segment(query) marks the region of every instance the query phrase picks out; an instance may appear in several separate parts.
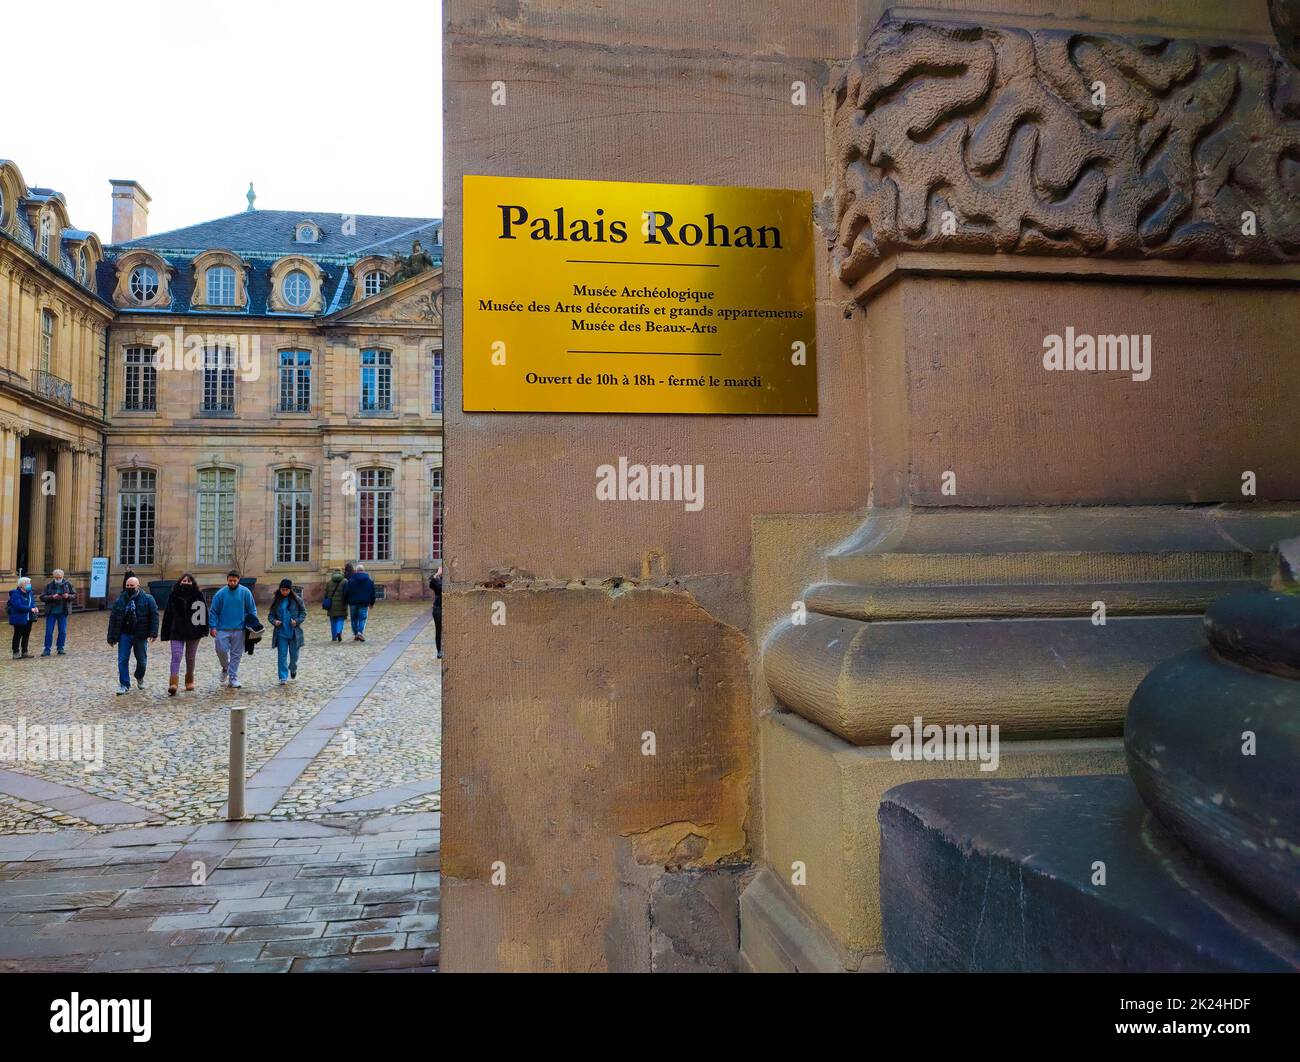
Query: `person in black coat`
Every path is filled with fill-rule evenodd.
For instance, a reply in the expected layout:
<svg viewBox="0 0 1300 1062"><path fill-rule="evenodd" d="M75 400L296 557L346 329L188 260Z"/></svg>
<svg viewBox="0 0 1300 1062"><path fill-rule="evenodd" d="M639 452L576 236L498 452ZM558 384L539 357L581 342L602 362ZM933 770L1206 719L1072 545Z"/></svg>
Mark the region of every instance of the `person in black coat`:
<svg viewBox="0 0 1300 1062"><path fill-rule="evenodd" d="M435 624L435 640L438 659L443 657L441 642L442 642L442 591L443 567L439 565L429 582L429 587L434 593L434 600L432 613Z"/></svg>
<svg viewBox="0 0 1300 1062"><path fill-rule="evenodd" d="M175 696L178 690L180 661L183 655L186 664L185 689L189 691L195 690L195 671L197 651L200 640L209 636L207 604L194 576L186 571L180 578L169 597L162 616L161 636L171 644L169 696Z"/></svg>
<svg viewBox="0 0 1300 1062"><path fill-rule="evenodd" d="M133 576L127 580L125 588L114 603L110 612L107 641L118 648L119 687L118 696L130 691L129 661L133 653L136 661L135 676L138 688L143 689L147 662L147 643L155 640L159 630L159 610L153 597L139 588L139 579Z"/></svg>

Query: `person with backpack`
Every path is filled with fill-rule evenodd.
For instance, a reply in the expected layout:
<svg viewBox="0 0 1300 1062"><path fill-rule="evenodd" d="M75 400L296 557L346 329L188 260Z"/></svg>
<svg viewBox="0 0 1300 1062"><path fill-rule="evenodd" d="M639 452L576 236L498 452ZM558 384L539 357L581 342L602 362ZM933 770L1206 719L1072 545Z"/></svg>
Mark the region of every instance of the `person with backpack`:
<svg viewBox="0 0 1300 1062"><path fill-rule="evenodd" d="M331 641L340 643L348 611L348 606L344 593L345 577L342 571L333 569L323 591L322 606L327 612L330 624Z"/></svg>
<svg viewBox="0 0 1300 1062"><path fill-rule="evenodd" d="M273 629L272 644L276 648L279 680L281 685L285 685L290 678L296 679L300 651L305 639L302 625L306 617L306 608L301 598L296 592L290 579L281 579L278 590L268 611L268 619Z"/></svg>
<svg viewBox="0 0 1300 1062"><path fill-rule="evenodd" d="M195 673L197 650L201 639L209 636L206 602L194 576L187 571L181 576L168 599L162 616L161 637L170 642L171 653L168 696L176 696L178 691L180 662L183 656L186 665L185 690L195 690Z"/></svg>
<svg viewBox="0 0 1300 1062"><path fill-rule="evenodd" d="M130 692L129 662L133 654L136 662L135 677L138 688L143 689L147 663L147 644L155 640L159 630L159 611L153 596L140 589L138 577L131 576L110 611L107 643L118 648L119 696Z"/></svg>
<svg viewBox="0 0 1300 1062"><path fill-rule="evenodd" d="M23 576L18 579L16 588L9 592L6 608L8 621L13 626L12 653L15 660L22 658L30 658L28 647L31 629L39 610L30 578Z"/></svg>
<svg viewBox="0 0 1300 1062"><path fill-rule="evenodd" d="M350 611L352 632L355 641L365 642L364 632L369 610L375 604L376 598L375 586L371 577L365 570L364 564L358 563L344 587L344 595Z"/></svg>
<svg viewBox="0 0 1300 1062"><path fill-rule="evenodd" d="M57 629L57 655L65 655L65 647L68 615L76 599L76 592L72 583L66 579L63 569L55 569L41 596L41 601L47 605L43 657L49 657L56 627Z"/></svg>

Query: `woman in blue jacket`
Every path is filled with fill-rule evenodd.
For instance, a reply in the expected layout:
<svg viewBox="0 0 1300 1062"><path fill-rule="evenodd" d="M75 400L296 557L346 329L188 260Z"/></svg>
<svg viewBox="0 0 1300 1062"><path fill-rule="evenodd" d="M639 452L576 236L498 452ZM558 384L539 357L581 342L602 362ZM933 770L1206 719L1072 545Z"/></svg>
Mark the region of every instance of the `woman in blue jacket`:
<svg viewBox="0 0 1300 1062"><path fill-rule="evenodd" d="M28 646L32 625L39 612L36 596L33 590L30 578L25 576L18 579L17 587L9 592L7 603L8 622L13 626L12 651L13 659L30 658Z"/></svg>
<svg viewBox="0 0 1300 1062"><path fill-rule="evenodd" d="M300 650L304 642L303 623L306 617L306 608L300 596L294 591L292 581L287 578L282 580L268 612L268 617L273 629L273 644L276 648L279 680L281 685L286 684L289 678L296 678Z"/></svg>

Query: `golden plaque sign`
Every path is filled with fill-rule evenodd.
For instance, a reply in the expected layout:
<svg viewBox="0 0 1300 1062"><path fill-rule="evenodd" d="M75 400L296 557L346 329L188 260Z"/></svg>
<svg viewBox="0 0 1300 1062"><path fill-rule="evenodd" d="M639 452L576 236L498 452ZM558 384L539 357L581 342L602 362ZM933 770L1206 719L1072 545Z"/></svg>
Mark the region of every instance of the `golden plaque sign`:
<svg viewBox="0 0 1300 1062"><path fill-rule="evenodd" d="M476 411L816 414L814 262L811 194L801 191L465 175L463 187L464 251L463 410Z"/></svg>

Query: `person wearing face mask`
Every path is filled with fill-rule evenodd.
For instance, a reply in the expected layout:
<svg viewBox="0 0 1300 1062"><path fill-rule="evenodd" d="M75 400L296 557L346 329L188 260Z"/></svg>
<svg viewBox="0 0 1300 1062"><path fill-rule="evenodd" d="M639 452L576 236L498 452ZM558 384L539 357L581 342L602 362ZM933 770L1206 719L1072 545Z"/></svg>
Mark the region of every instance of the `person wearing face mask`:
<svg viewBox="0 0 1300 1062"><path fill-rule="evenodd" d="M186 571L173 589L163 613L161 628L162 639L169 641L171 648L170 671L168 694L173 697L178 693L180 663L183 656L186 664L185 689L189 691L195 690L195 671L197 651L201 639L209 636L206 603L193 575Z"/></svg>
<svg viewBox="0 0 1300 1062"><path fill-rule="evenodd" d="M135 677L138 688L143 689L147 663L147 644L157 639L159 628L159 610L153 597L140 588L138 577L130 576L110 612L107 641L118 648L119 696L130 692L129 662L133 654L136 662Z"/></svg>

